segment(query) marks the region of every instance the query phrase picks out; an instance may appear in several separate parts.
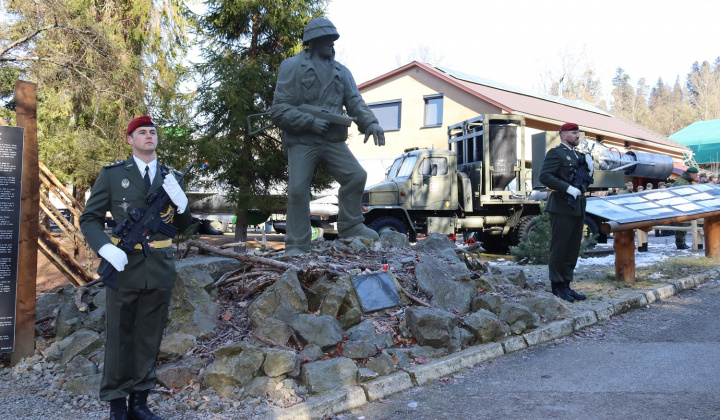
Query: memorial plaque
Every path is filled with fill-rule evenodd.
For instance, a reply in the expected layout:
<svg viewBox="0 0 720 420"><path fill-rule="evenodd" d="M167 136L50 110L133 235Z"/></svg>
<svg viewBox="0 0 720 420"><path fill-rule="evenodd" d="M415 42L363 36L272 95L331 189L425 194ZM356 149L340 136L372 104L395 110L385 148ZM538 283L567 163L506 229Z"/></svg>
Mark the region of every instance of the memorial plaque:
<svg viewBox="0 0 720 420"><path fill-rule="evenodd" d="M715 211L720 211L720 185L712 184L696 184L667 188L660 191L653 190L636 193L602 197L592 197L587 200L586 211L601 218L621 223L627 223L646 220L650 221L679 216L698 214Z"/></svg>
<svg viewBox="0 0 720 420"><path fill-rule="evenodd" d="M363 309L365 313L387 308L398 306L400 302L400 299L391 277L386 273L376 273L370 274L358 275L352 278L352 281Z"/></svg>
<svg viewBox="0 0 720 420"><path fill-rule="evenodd" d="M0 126L0 353L11 353L14 349L18 259L22 168L23 142L24 128L18 127Z"/></svg>

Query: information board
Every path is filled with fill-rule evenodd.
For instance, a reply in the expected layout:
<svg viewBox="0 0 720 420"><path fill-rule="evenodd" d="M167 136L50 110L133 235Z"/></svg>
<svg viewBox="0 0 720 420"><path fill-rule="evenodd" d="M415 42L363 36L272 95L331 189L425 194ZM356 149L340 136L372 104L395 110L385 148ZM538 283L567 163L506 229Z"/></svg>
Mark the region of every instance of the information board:
<svg viewBox="0 0 720 420"><path fill-rule="evenodd" d="M17 282L19 239L21 187L24 128L18 127L0 126L0 353L11 353L14 349Z"/></svg>
<svg viewBox="0 0 720 420"><path fill-rule="evenodd" d="M698 214L720 210L720 185L714 184L694 184L692 185L680 186L663 189L651 190L635 193L601 197L592 197L587 200L586 212L608 220L620 223L627 223L639 221L650 221L680 216Z"/></svg>

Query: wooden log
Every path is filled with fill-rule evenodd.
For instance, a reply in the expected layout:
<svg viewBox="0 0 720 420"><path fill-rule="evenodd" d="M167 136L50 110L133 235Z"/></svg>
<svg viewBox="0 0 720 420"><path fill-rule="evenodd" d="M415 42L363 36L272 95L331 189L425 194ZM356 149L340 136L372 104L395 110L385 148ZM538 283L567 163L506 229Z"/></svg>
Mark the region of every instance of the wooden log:
<svg viewBox="0 0 720 420"><path fill-rule="evenodd" d="M705 217L704 228L704 241L705 257L720 257L720 216Z"/></svg>
<svg viewBox="0 0 720 420"><path fill-rule="evenodd" d="M38 225L38 234L39 232L38 242L43 253L73 285L80 286L88 283L94 280L92 273L90 273L72 257L63 250L60 243L54 239L49 231L42 225Z"/></svg>
<svg viewBox="0 0 720 420"><path fill-rule="evenodd" d="M40 187L38 161L36 84L18 80L15 85L14 96L16 107L17 125L24 128L23 157L21 196L21 214L19 230L17 289L16 327L15 332L15 347L11 357L11 362L14 366L23 358L34 355L35 315L37 266L39 211L39 191Z"/></svg>
<svg viewBox="0 0 720 420"><path fill-rule="evenodd" d="M633 230L616 232L613 242L615 253L615 260L616 280L620 281L631 282L635 282L635 247L634 234Z"/></svg>
<svg viewBox="0 0 720 420"><path fill-rule="evenodd" d="M268 266L280 268L284 271L288 269L293 269L300 272L300 267L287 263L257 256L239 253L222 249L197 240L191 240L186 241L187 246L194 246L215 254L247 262L253 262L263 264Z"/></svg>

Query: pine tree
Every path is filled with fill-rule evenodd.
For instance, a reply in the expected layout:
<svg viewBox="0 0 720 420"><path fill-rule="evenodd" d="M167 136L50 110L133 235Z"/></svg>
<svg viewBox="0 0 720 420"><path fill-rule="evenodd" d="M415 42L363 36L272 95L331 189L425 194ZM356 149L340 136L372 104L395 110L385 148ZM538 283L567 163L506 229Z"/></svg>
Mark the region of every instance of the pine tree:
<svg viewBox="0 0 720 420"><path fill-rule="evenodd" d="M265 112L271 107L278 68L283 59L300 52L303 29L311 19L322 15L326 2L321 0L217 0L208 2L208 14L195 17L204 40L203 51L205 62L198 67L200 78L197 100L198 119L196 145L199 159L208 162L213 183L222 187L226 198L236 207L238 227L246 226L249 209L270 212L284 207L287 173L287 161L283 153L278 131L272 128L253 136L249 135L248 116ZM246 228L237 228L234 237L239 242L245 242ZM328 185L329 178L321 177L323 187Z"/></svg>

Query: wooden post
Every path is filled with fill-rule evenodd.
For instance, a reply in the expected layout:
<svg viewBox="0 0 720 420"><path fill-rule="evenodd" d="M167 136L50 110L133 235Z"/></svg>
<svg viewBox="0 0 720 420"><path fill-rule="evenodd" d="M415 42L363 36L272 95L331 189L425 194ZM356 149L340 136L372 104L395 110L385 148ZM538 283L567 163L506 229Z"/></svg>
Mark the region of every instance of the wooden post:
<svg viewBox="0 0 720 420"><path fill-rule="evenodd" d="M38 241L39 206L39 177L37 131L36 92L36 84L17 80L14 95L16 106L17 125L24 128L24 141L21 198L21 216L19 230L16 324L15 337L15 348L11 358L11 364L16 364L23 358L34 354L35 315Z"/></svg>
<svg viewBox="0 0 720 420"><path fill-rule="evenodd" d="M720 257L720 215L716 216L706 217L704 220L704 241L705 257Z"/></svg>
<svg viewBox="0 0 720 420"><path fill-rule="evenodd" d="M614 233L615 236L613 242L615 253L615 258L616 280L620 281L631 282L635 282L635 249L634 230L625 230L623 231L618 231Z"/></svg>

